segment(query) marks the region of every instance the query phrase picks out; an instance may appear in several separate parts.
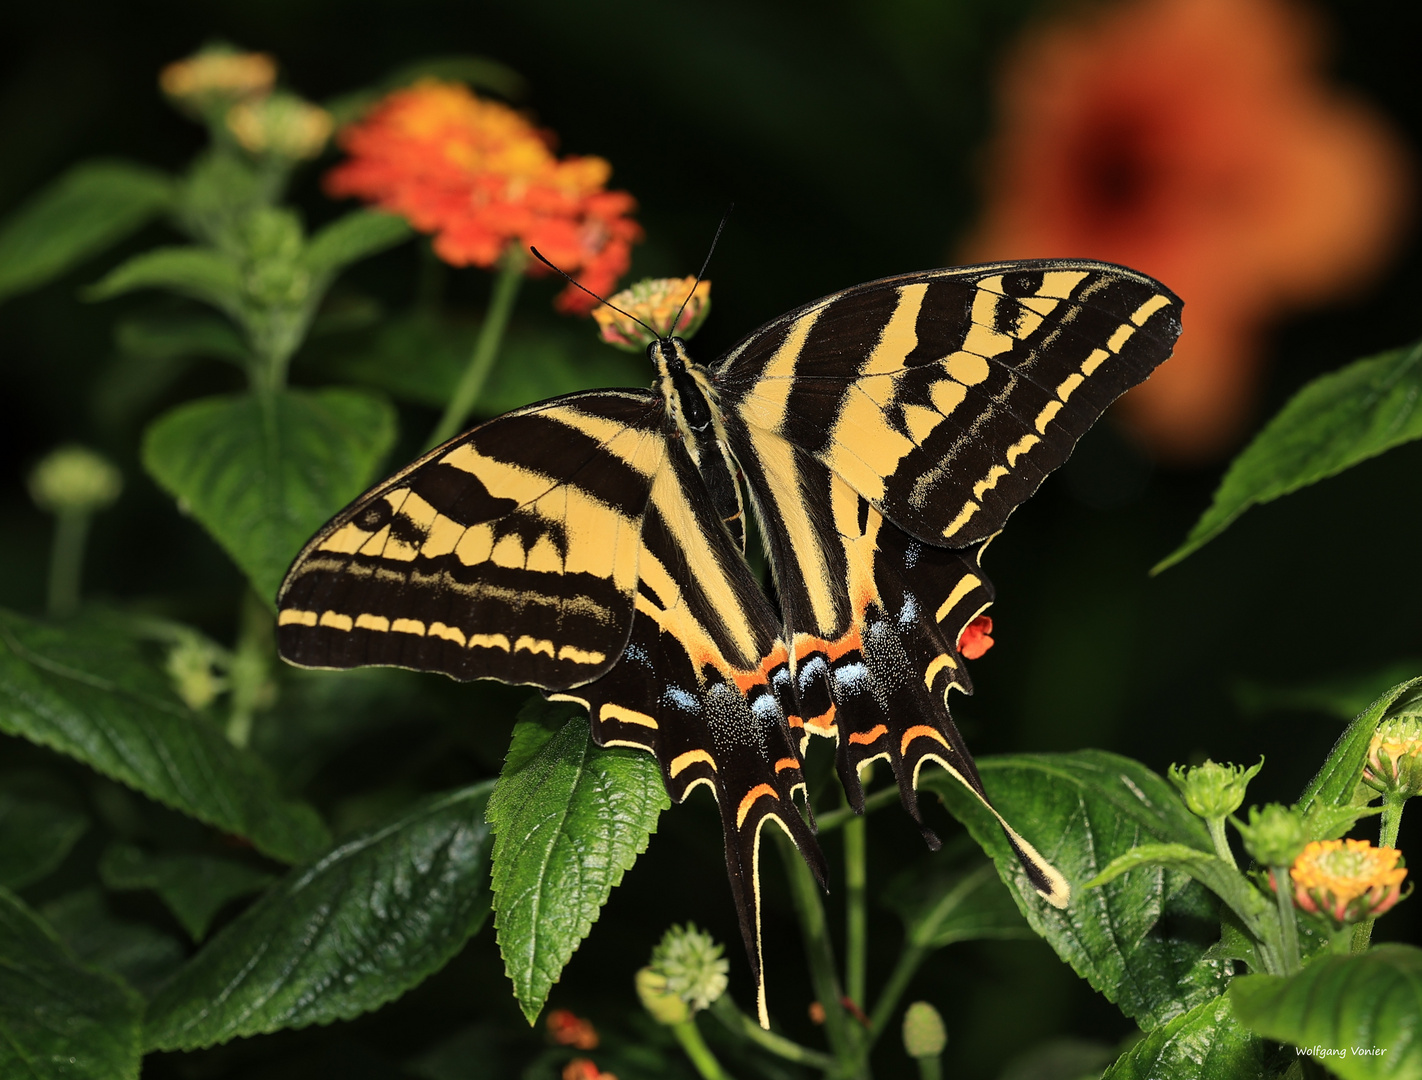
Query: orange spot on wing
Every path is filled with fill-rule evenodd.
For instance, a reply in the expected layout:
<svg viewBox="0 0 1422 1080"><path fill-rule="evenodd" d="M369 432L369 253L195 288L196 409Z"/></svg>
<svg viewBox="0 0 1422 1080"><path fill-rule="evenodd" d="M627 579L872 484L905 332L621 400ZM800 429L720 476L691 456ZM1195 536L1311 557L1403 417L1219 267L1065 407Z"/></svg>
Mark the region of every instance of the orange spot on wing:
<svg viewBox="0 0 1422 1080"><path fill-rule="evenodd" d="M828 643L827 654L829 660L833 661L850 652L862 650L862 642L857 625L834 642Z"/></svg>
<svg viewBox="0 0 1422 1080"><path fill-rule="evenodd" d="M946 748L951 749L950 745L941 733L934 728L924 725L918 725L905 730L901 744L901 755L905 754L910 743L918 737L928 737L934 739Z"/></svg>
<svg viewBox="0 0 1422 1080"><path fill-rule="evenodd" d="M958 643L958 650L966 659L975 660L985 654L995 643L991 636L993 621L991 617L983 615L976 618L964 628Z"/></svg>
<svg viewBox="0 0 1422 1080"><path fill-rule="evenodd" d="M758 798L767 795L778 800L779 796L769 784L762 783L754 787L745 795L740 804L737 813L737 828L741 827L753 804Z"/></svg>
<svg viewBox="0 0 1422 1080"><path fill-rule="evenodd" d="M829 647L827 642L819 638L801 635L797 635L794 645L794 654L797 664L816 652L826 652Z"/></svg>
<svg viewBox="0 0 1422 1080"><path fill-rule="evenodd" d="M817 716L808 719L808 724L813 727L828 730L833 724L836 712L836 706L832 703L828 709L823 713Z"/></svg>
<svg viewBox="0 0 1422 1080"><path fill-rule="evenodd" d="M879 724L867 732L854 732L849 735L848 740L851 744L867 745L874 742L887 733L886 725Z"/></svg>
<svg viewBox="0 0 1422 1080"><path fill-rule="evenodd" d="M786 769L797 769L801 766L799 762L796 758L786 757L778 760L775 765L775 771L778 773Z"/></svg>
<svg viewBox="0 0 1422 1080"><path fill-rule="evenodd" d="M792 728L803 728L805 725L805 721L799 715L790 715L787 719L788 725Z"/></svg>

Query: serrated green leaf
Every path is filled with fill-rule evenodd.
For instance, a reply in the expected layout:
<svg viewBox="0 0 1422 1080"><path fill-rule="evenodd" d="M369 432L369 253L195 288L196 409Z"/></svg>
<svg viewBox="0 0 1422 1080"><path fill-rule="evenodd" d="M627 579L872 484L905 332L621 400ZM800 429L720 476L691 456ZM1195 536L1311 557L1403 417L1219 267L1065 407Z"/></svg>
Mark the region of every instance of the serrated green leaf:
<svg viewBox="0 0 1422 1080"><path fill-rule="evenodd" d="M395 439L395 411L382 399L354 390L327 389L315 392L285 391L276 396L272 425L266 423L259 400L249 395L207 398L182 405L158 418L146 431L142 451L145 467L213 536L249 578L257 592L271 604L290 561L319 527L365 488Z"/></svg>
<svg viewBox="0 0 1422 1080"><path fill-rule="evenodd" d="M182 941L144 922L132 921L115 916L109 908L107 896L96 886L66 894L45 904L40 912L80 962L118 976L144 994L152 993L185 961L186 950Z"/></svg>
<svg viewBox="0 0 1422 1080"><path fill-rule="evenodd" d="M412 229L401 217L373 210L356 210L325 226L310 238L302 258L308 269L315 275L330 275L351 263L397 245L415 234Z"/></svg>
<svg viewBox="0 0 1422 1080"><path fill-rule="evenodd" d="M4 787L0 787L0 887L18 889L45 877L62 863L74 845L89 827L89 817L71 806L16 785L7 776Z"/></svg>
<svg viewBox="0 0 1422 1080"><path fill-rule="evenodd" d="M1323 955L1292 976L1253 975L1236 978L1227 995L1240 1022L1259 1035L1313 1051L1315 1058L1343 1080L1416 1080L1422 1076L1422 950L1406 945L1388 944L1351 956Z"/></svg>
<svg viewBox="0 0 1422 1080"><path fill-rule="evenodd" d="M134 256L115 268L86 291L87 299L104 300L138 289L157 288L206 302L239 320L243 314L243 299L241 269L235 259L214 249L196 246L158 247Z"/></svg>
<svg viewBox="0 0 1422 1080"><path fill-rule="evenodd" d="M389 821L346 840L311 865L292 871L239 917L215 935L151 1002L145 1021L145 1049L195 1049L235 1038L350 1018L390 1002L444 966L483 924L489 911L488 874L489 832L484 813L494 783L487 781L422 801Z"/></svg>
<svg viewBox="0 0 1422 1080"><path fill-rule="evenodd" d="M41 1080L137 1080L140 1071L139 1026L141 999L117 979L83 967L69 954L51 928L9 891L0 889L0 1076Z"/></svg>
<svg viewBox="0 0 1422 1080"><path fill-rule="evenodd" d="M526 1017L533 1023L570 957L588 933L611 892L645 847L661 812L670 805L655 758L643 752L624 747L601 749L593 742L586 715L572 717L530 757L524 756L502 772L487 812L494 829L493 885L498 941L515 994ZM540 721L526 718L520 728Z"/></svg>
<svg viewBox="0 0 1422 1080"><path fill-rule="evenodd" d="M916 948L937 949L961 941L985 939L1019 939L1036 937L1018 910L1011 894L999 878L993 864L984 864L966 873L935 868L930 858L912 878L906 876L894 881L883 900L904 922L907 942Z"/></svg>
<svg viewBox="0 0 1422 1080"><path fill-rule="evenodd" d="M241 336L232 324L219 316L197 313L177 316L131 318L120 322L115 329L115 341L121 353L141 360L156 361L193 357L222 359L241 365L249 359L249 351Z"/></svg>
<svg viewBox="0 0 1422 1080"><path fill-rule="evenodd" d="M77 164L9 216L0 227L0 300L38 287L115 244L169 208L173 201L174 181L159 171L128 162L99 160Z"/></svg>
<svg viewBox="0 0 1422 1080"><path fill-rule="evenodd" d="M231 745L214 725L192 712L174 695L169 678L146 660L134 642L118 632L79 625L51 626L0 609L0 730L65 754L169 807L228 832L248 838L261 852L294 863L325 847L329 838L318 816L308 805L283 798L270 771L258 758Z"/></svg>
<svg viewBox="0 0 1422 1080"><path fill-rule="evenodd" d="M194 941L202 940L215 915L231 900L261 890L274 880L272 875L242 863L203 855L148 853L132 845L118 844L107 849L98 866L100 879L108 888L116 890L152 890L158 894Z"/></svg>
<svg viewBox="0 0 1422 1080"><path fill-rule="evenodd" d="M1203 887L1178 870L1144 866L1095 891L1080 887L1118 856L1143 843L1177 843L1203 851L1212 849L1204 824L1188 812L1168 782L1139 763L1101 750L1066 754L1001 756L978 759L979 772L996 808L1072 883L1073 896L1066 912L1050 907L1030 886L996 821L965 788L940 770L924 771L920 785L937 793L991 857L1029 923L1081 975L1147 1031L1220 994L1228 977L1227 962L1205 955L1219 934L1216 901Z"/></svg>
<svg viewBox="0 0 1422 1080"><path fill-rule="evenodd" d="M1399 684L1380 696L1349 725L1330 752L1321 768L1305 789L1298 802L1299 809L1306 811L1317 800L1330 807L1343 807L1350 804L1362 774L1372 737L1379 723L1392 711L1413 706L1422 698L1422 676Z"/></svg>
<svg viewBox="0 0 1422 1080"><path fill-rule="evenodd" d="M1097 876L1082 885L1084 889L1098 888L1141 866L1165 866L1181 869L1229 904L1249 929L1257 935L1260 931L1260 919L1272 910L1273 906L1237 869L1229 865L1215 855L1184 844L1140 844L1112 860Z"/></svg>
<svg viewBox="0 0 1422 1080"><path fill-rule="evenodd" d="M1422 342L1355 362L1340 370L1319 377L1300 390L1232 462L1208 510L1195 525L1182 545L1152 568L1154 574L1178 562L1220 534L1252 505L1265 503L1336 474L1408 441L1422 438Z"/></svg>
<svg viewBox="0 0 1422 1080"><path fill-rule="evenodd" d="M1277 1074L1271 1067L1270 1054L1264 1040L1241 1026L1234 1017L1227 997L1223 995L1200 1005L1154 1030L1111 1065L1102 1076L1102 1080L1159 1080L1163 1078L1198 1080L1267 1080Z"/></svg>

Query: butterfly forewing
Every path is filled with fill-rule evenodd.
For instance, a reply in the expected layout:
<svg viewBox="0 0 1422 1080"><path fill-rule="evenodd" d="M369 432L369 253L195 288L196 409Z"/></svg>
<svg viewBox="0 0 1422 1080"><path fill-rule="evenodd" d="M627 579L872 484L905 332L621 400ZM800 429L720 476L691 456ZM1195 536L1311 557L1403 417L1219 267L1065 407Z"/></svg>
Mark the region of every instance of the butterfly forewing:
<svg viewBox="0 0 1422 1080"><path fill-rule="evenodd" d="M279 594L278 635L282 656L302 666L342 668L378 664L439 671L459 679L488 677L556 689L581 684L605 672L615 663L631 631L642 520L665 450L657 398L633 391L575 394L497 418L445 445L379 486L334 519L298 556Z"/></svg>

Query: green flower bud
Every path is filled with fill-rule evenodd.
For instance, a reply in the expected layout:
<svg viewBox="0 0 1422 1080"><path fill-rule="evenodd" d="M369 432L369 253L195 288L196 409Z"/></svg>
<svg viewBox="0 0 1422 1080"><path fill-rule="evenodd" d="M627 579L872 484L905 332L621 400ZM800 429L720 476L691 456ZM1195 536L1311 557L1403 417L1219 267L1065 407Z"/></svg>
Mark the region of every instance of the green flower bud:
<svg viewBox="0 0 1422 1080"><path fill-rule="evenodd" d="M1376 729L1371 741L1367 760L1364 767L1362 782L1378 793L1404 798L1410 798L1422 792L1422 715L1410 713L1386 718Z"/></svg>
<svg viewBox="0 0 1422 1080"><path fill-rule="evenodd" d="M1231 819L1243 837L1246 849L1260 864L1271 867L1291 865L1308 842L1308 834L1300 813L1275 802L1262 807L1250 807L1248 826L1236 818Z"/></svg>
<svg viewBox="0 0 1422 1080"><path fill-rule="evenodd" d="M667 989L689 1005L693 1011L705 1009L725 992L728 984L729 962L722 957L723 949L710 935L699 930L692 923L682 927L670 928L652 954L651 968L666 978Z"/></svg>
<svg viewBox="0 0 1422 1080"><path fill-rule="evenodd" d="M650 967L645 967L636 972L635 983L639 999L648 1013L659 1023L668 1026L684 1022L691 1017L691 1009L679 995L669 989L667 977Z"/></svg>
<svg viewBox="0 0 1422 1080"><path fill-rule="evenodd" d="M927 1001L916 1001L909 1006L904 1015L902 1033L904 1047L909 1056L916 1059L936 1057L942 1053L947 1043L947 1035L940 1013Z"/></svg>
<svg viewBox="0 0 1422 1080"><path fill-rule="evenodd" d="M117 467L95 451L75 444L54 449L40 461L30 474L28 484L31 497L41 509L57 514L69 512L91 513L111 505L122 491L122 476Z"/></svg>
<svg viewBox="0 0 1422 1080"><path fill-rule="evenodd" d="M1170 781L1177 787L1190 811L1205 820L1221 819L1233 813L1242 805L1247 785L1263 766L1263 756L1255 766L1248 768L1226 764L1218 764L1208 759L1201 765L1194 767L1171 766L1168 773Z"/></svg>
<svg viewBox="0 0 1422 1080"><path fill-rule="evenodd" d="M195 636L185 636L169 650L166 660L166 670L179 697L193 710L202 710L212 703L218 695L228 689L228 682L215 670L221 657L211 644Z"/></svg>
<svg viewBox="0 0 1422 1080"><path fill-rule="evenodd" d="M293 160L314 158L324 149L334 129L333 117L327 111L293 94L278 92L265 97L239 102L228 111L225 118L226 126L243 148L254 155L266 155Z"/></svg>

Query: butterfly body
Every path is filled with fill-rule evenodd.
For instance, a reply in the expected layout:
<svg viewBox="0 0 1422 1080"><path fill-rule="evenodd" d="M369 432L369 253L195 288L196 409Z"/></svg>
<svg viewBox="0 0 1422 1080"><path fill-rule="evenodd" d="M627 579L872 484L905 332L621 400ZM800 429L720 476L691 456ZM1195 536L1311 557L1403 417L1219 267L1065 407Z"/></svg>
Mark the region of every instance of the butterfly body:
<svg viewBox="0 0 1422 1080"><path fill-rule="evenodd" d="M983 548L1110 403L1167 357L1179 330L1179 301L1151 278L1109 264L1049 261L938 270L868 283L804 306L755 331L709 367L697 364L677 338L648 347L657 378L652 390L589 391L533 405L477 426L394 475L337 516L298 555L278 597L281 655L306 667L393 665L530 684L587 708L597 743L653 752L675 802L700 785L713 791L722 815L728 871L766 1019L760 964L758 858L761 827L772 821L788 833L823 882L824 859L794 796L804 790L803 754L811 734L835 739L837 769L851 806L863 807L862 771L880 759L891 767L905 807L921 825L914 788L926 762L946 768L992 810L970 755L947 710L948 690L972 691L959 638L994 598L979 561ZM1030 884L1052 905L1066 905L1066 880L999 816ZM779 610L774 610L745 559L744 487L772 569Z"/></svg>

